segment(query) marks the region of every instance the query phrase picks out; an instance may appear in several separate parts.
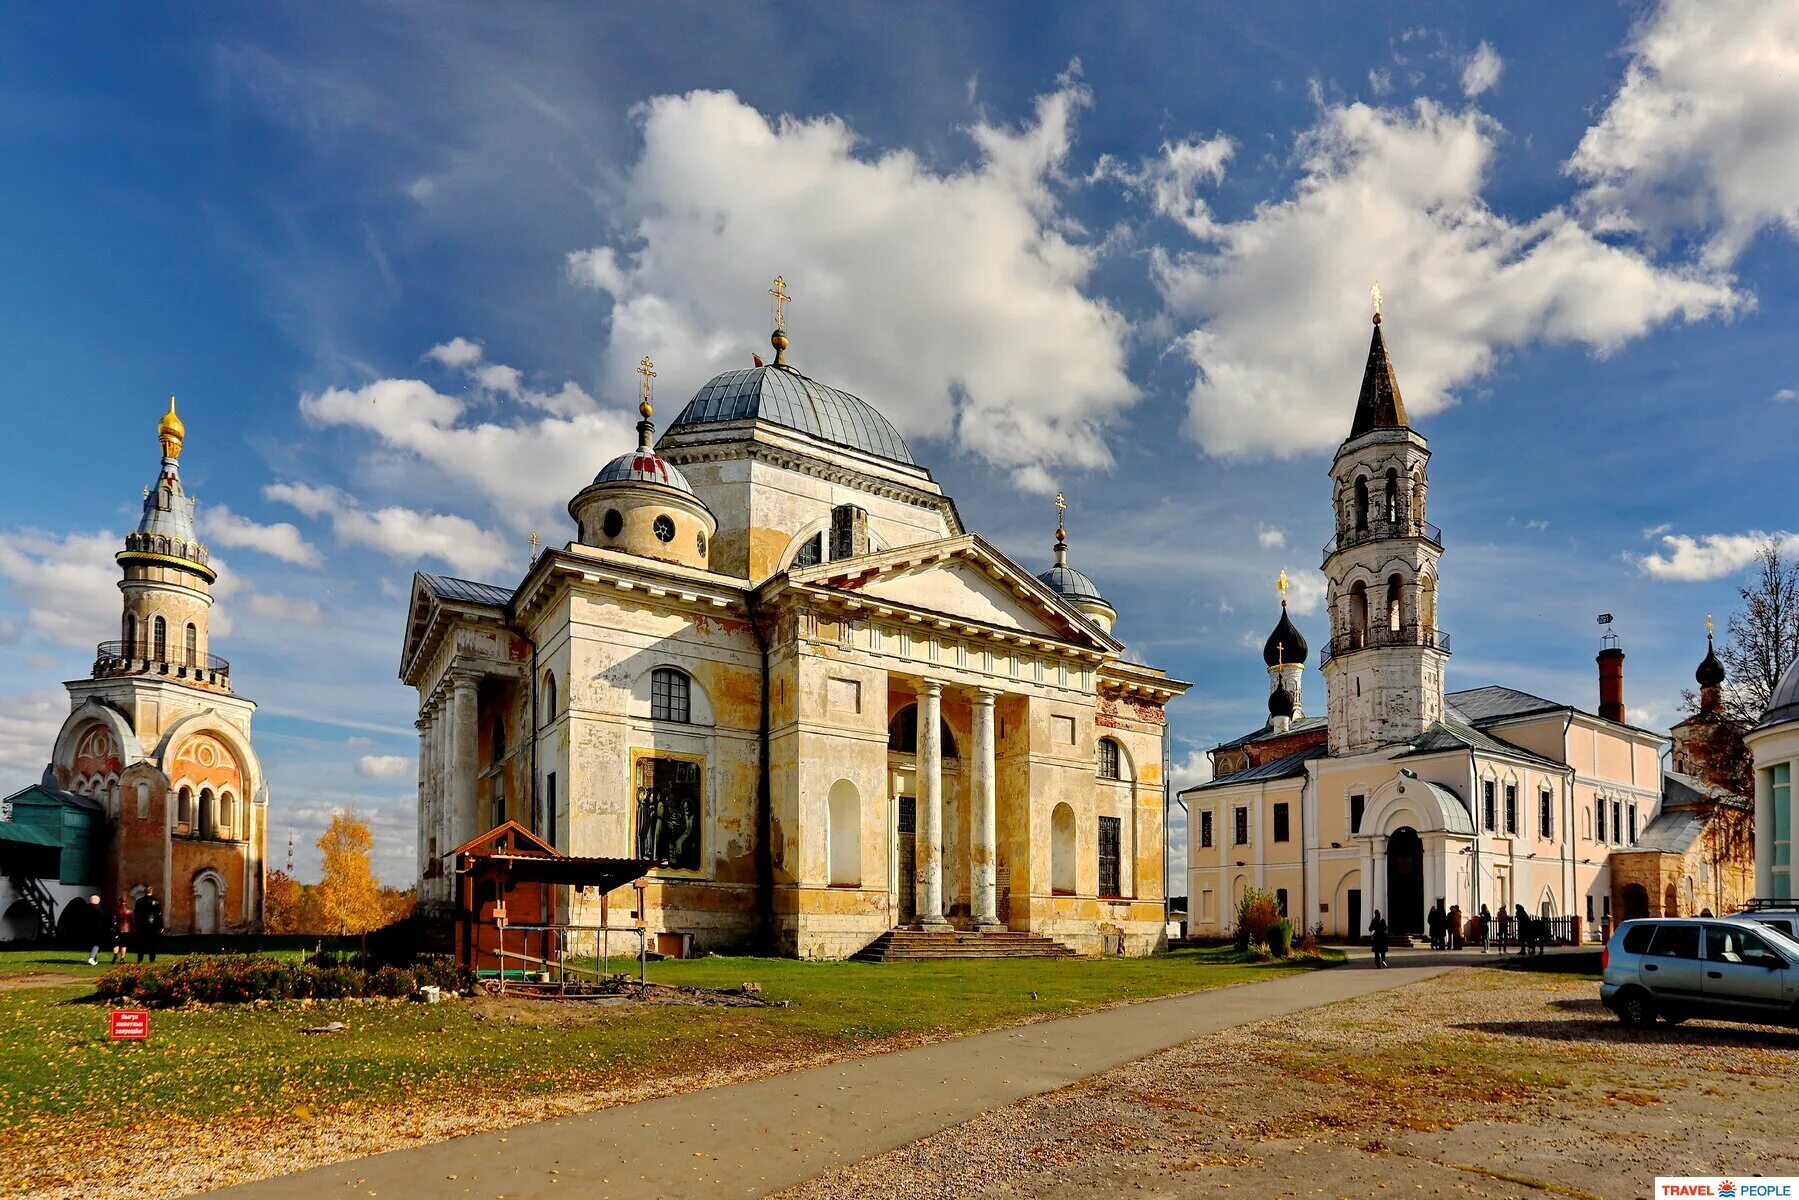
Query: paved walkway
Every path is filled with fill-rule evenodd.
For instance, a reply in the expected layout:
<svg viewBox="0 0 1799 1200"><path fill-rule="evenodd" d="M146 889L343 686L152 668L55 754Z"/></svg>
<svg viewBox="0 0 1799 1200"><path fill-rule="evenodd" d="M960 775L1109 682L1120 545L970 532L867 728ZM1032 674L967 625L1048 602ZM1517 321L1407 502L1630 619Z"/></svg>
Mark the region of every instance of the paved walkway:
<svg viewBox="0 0 1799 1200"><path fill-rule="evenodd" d="M762 1196L968 1120L984 1111L1063 1086L1188 1040L1232 1027L1417 981L1461 965L1479 965L1481 955L1396 952L1390 970L1374 971L1365 951L1351 951L1351 962L1342 967L1156 1000L648 1101L348 1161L207 1194L233 1200L333 1200L337 1197L475 1197L531 1200L616 1197L704 1200Z"/></svg>

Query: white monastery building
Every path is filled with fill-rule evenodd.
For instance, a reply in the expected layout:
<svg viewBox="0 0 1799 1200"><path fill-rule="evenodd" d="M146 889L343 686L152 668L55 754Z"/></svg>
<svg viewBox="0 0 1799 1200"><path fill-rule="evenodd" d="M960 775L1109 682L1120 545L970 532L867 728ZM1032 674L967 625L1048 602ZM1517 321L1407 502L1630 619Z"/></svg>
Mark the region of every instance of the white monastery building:
<svg viewBox="0 0 1799 1200"><path fill-rule="evenodd" d="M1189 812L1189 926L1196 935L1223 935L1234 927L1237 902L1250 887L1272 892L1298 925L1338 937L1363 936L1378 909L1395 932L1422 933L1428 910L1439 901L1468 915L1522 905L1534 916L1580 918L1590 937L1614 914L1608 855L1635 843L1662 799L1661 735L1624 723L1623 651L1611 645L1599 653L1600 700L1598 713L1499 685L1445 692L1451 642L1439 623L1438 586L1442 532L1427 520L1430 454L1426 439L1408 421L1377 313L1352 427L1331 465L1334 534L1324 552L1330 638L1318 656L1327 689L1323 714L1309 715L1300 692L1309 646L1285 610L1264 648L1270 683L1267 725L1212 750L1214 780L1181 793Z"/></svg>
<svg viewBox="0 0 1799 1200"><path fill-rule="evenodd" d="M774 362L719 374L703 386L656 441L646 361L638 447L612 460L569 502L574 538L538 556L514 588L417 574L406 629L400 677L418 690L420 899L441 913L453 903L450 850L511 818L573 856L653 859L642 913L652 932L685 935L694 950L753 949L824 959L856 954L898 926L1054 941L1079 952L1148 953L1164 937L1164 705L1189 686L1133 659L1112 629L1117 615L1090 579L1070 566L1060 528L1052 567L1037 573L1013 561L966 527L958 510L886 417L860 398L807 377L787 362L788 334L776 328ZM571 892L560 901L568 922L594 922L599 898Z"/></svg>

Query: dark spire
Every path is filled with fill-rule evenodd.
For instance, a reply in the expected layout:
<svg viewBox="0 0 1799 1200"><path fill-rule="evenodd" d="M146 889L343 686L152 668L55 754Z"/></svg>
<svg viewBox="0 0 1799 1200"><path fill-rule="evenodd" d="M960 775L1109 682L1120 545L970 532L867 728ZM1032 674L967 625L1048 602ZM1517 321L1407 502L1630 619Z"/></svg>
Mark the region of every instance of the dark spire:
<svg viewBox="0 0 1799 1200"><path fill-rule="evenodd" d="M1702 688L1720 687L1724 683L1726 676L1725 669L1716 655L1711 636L1708 633L1708 648L1707 653L1695 672L1695 678Z"/></svg>
<svg viewBox="0 0 1799 1200"><path fill-rule="evenodd" d="M1360 393L1349 437L1353 439L1377 429L1404 428L1409 427L1399 387L1384 342L1381 326L1381 317L1378 310L1373 319L1374 325Z"/></svg>

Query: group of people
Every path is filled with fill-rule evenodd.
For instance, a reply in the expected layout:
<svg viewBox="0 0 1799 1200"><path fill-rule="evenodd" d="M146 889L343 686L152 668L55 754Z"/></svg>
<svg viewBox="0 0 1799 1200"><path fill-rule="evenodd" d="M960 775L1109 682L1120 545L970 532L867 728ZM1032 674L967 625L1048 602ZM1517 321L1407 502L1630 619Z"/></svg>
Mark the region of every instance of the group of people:
<svg viewBox="0 0 1799 1200"><path fill-rule="evenodd" d="M151 887L145 887L134 904L120 895L108 918L100 895L94 894L73 916L70 932L77 945L90 945L89 965L98 965L98 956L104 946L111 944L111 964L125 963L128 953L135 953L137 962L156 961L164 920L162 905Z"/></svg>
<svg viewBox="0 0 1799 1200"><path fill-rule="evenodd" d="M1541 955L1551 940L1548 920L1531 917L1520 903L1510 912L1502 908L1496 918L1483 903L1477 915L1466 918L1458 904L1446 908L1440 897L1427 915L1426 924L1432 950L1460 951L1470 944L1479 944L1483 954L1495 946L1503 953L1513 944L1522 955ZM1369 928L1370 944L1377 967L1386 967L1391 936L1389 927L1379 910L1374 910Z"/></svg>

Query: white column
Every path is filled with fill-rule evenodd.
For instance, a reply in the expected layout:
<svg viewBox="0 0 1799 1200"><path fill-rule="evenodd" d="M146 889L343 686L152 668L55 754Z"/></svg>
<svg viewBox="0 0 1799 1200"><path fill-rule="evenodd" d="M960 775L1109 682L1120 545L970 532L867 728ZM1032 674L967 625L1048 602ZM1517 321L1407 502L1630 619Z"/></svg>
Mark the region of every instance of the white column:
<svg viewBox="0 0 1799 1200"><path fill-rule="evenodd" d="M448 849L482 832L478 827L476 777L477 771L477 736L476 675L459 671L452 674L450 779L447 791L450 838Z"/></svg>
<svg viewBox="0 0 1799 1200"><path fill-rule="evenodd" d="M428 863L429 820L428 815L429 756L428 723L421 709L421 715L414 723L419 735L417 774L416 815L416 862L420 879L418 895L421 900L425 899L426 887L422 878Z"/></svg>
<svg viewBox="0 0 1799 1200"><path fill-rule="evenodd" d="M1760 898L1774 896L1773 877L1775 820L1770 767L1757 767L1754 776L1754 851L1755 863L1754 896Z"/></svg>
<svg viewBox="0 0 1799 1200"><path fill-rule="evenodd" d="M1371 839L1372 864L1370 885L1364 900L1363 922L1369 922L1377 908L1390 926L1391 916L1389 911L1386 848L1386 836Z"/></svg>
<svg viewBox="0 0 1799 1200"><path fill-rule="evenodd" d="M996 692L988 689L976 689L973 702L972 731L973 744L971 797L972 801L971 896L972 919L977 927L997 927L996 848L997 805L994 719Z"/></svg>
<svg viewBox="0 0 1799 1200"><path fill-rule="evenodd" d="M427 848L433 862L440 866L444 832L442 819L443 781L442 765L444 742L441 705L434 696L427 704L425 740L426 746L426 793L424 813ZM443 880L433 877L426 892L434 901L444 899Z"/></svg>
<svg viewBox="0 0 1799 1200"><path fill-rule="evenodd" d="M1347 929L1348 936L1361 937L1365 935L1375 904L1374 880L1375 864L1372 838L1363 838L1361 842L1362 853L1361 866L1358 884L1362 900L1360 917L1361 929Z"/></svg>
<svg viewBox="0 0 1799 1200"><path fill-rule="evenodd" d="M926 681L920 684L918 705L918 798L917 909L921 925L942 927L947 924L943 914L942 878L943 824L941 717L941 684Z"/></svg>

